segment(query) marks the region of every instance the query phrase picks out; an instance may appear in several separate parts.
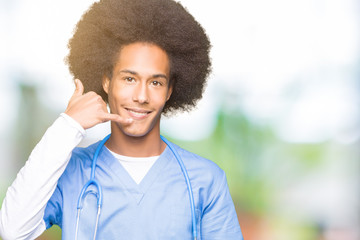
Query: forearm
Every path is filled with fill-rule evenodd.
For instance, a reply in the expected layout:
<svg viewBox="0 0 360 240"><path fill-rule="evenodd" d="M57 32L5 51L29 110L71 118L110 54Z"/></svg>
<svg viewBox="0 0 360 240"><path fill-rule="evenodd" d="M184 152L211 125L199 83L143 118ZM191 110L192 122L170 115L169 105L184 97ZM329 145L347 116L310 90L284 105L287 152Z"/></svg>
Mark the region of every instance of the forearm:
<svg viewBox="0 0 360 240"><path fill-rule="evenodd" d="M58 180L64 171L71 156L71 152L79 143L82 139L85 133L83 128L63 113L46 132L41 140L34 149L24 167L21 169L12 185L8 189L0 211L0 235L5 239L23 239L34 238L42 232L45 228L43 221L43 216L46 205L55 190Z"/></svg>

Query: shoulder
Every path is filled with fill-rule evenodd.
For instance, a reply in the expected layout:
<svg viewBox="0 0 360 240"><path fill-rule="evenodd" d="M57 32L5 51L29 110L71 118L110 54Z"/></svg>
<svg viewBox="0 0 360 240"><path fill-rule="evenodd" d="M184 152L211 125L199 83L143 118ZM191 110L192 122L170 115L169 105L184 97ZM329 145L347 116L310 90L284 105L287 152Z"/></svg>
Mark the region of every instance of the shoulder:
<svg viewBox="0 0 360 240"><path fill-rule="evenodd" d="M73 172L86 169L91 168L91 164L93 157L95 151L99 143L99 142L92 144L87 147L76 147L72 152L72 154L69 162L63 175L71 175Z"/></svg>
<svg viewBox="0 0 360 240"><path fill-rule="evenodd" d="M96 142L96 143L90 145L86 147L77 147L73 150L71 159L84 159L84 160L88 159L92 159L92 157L94 154L99 143L100 142Z"/></svg>
<svg viewBox="0 0 360 240"><path fill-rule="evenodd" d="M180 156L182 161L183 161L186 168L190 175L192 175L198 179L201 179L209 183L218 183L223 182L224 178L226 182L225 172L214 162L210 160L192 152L188 151L173 143L171 144Z"/></svg>

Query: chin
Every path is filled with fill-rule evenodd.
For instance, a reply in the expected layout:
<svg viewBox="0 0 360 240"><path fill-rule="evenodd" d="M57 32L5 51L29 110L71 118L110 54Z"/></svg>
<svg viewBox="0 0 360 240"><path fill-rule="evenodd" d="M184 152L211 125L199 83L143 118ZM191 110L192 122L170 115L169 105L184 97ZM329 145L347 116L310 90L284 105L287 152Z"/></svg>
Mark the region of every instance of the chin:
<svg viewBox="0 0 360 240"><path fill-rule="evenodd" d="M121 131L125 134L124 135L131 137L140 138L145 136L150 132L143 130L145 131L139 131L139 128L133 127L130 128L132 129L126 129L126 128Z"/></svg>
<svg viewBox="0 0 360 240"><path fill-rule="evenodd" d="M139 138L145 137L149 135L154 131L158 131L156 129L156 124L151 124L143 122L135 122L130 125L126 126L119 124L118 125L119 128L123 135L130 137Z"/></svg>
<svg viewBox="0 0 360 240"><path fill-rule="evenodd" d="M125 136L126 135L130 137L137 138L141 138L147 135L143 133L135 133L125 132Z"/></svg>

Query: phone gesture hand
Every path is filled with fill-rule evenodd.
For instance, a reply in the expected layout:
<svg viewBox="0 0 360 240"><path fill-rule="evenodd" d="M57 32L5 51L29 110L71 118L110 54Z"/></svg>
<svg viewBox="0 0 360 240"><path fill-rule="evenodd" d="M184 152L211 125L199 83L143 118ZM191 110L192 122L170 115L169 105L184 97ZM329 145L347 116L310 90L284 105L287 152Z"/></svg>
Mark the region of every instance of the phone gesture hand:
<svg viewBox="0 0 360 240"><path fill-rule="evenodd" d="M101 97L101 96L92 91L83 94L84 90L83 84L80 80L76 79L75 81L76 87L74 93L69 101L68 105L65 111L66 114L71 117L75 120L85 129L90 128L100 123L110 121L114 121L119 122L125 124L130 124L132 121L132 119L126 119L117 114L112 114L108 112L106 104Z"/></svg>

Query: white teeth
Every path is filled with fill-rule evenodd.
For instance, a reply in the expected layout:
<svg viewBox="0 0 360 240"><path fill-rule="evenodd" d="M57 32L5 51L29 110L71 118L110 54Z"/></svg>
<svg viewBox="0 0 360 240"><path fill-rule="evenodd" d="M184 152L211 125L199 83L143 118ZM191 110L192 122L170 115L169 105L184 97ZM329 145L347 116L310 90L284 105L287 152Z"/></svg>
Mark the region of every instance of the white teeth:
<svg viewBox="0 0 360 240"><path fill-rule="evenodd" d="M135 115L140 117L143 116L147 115L146 111L145 113L136 112L131 110L127 110L130 112Z"/></svg>

